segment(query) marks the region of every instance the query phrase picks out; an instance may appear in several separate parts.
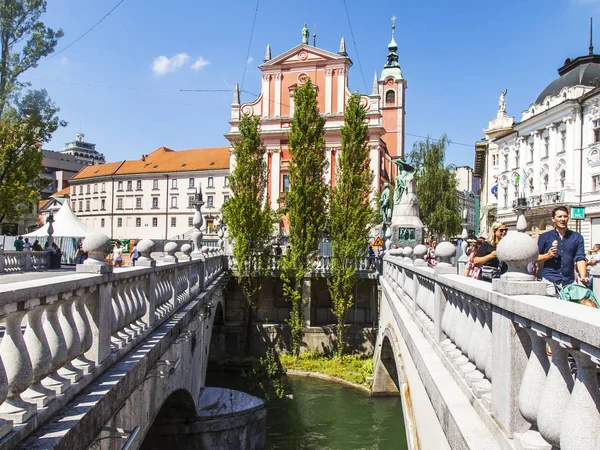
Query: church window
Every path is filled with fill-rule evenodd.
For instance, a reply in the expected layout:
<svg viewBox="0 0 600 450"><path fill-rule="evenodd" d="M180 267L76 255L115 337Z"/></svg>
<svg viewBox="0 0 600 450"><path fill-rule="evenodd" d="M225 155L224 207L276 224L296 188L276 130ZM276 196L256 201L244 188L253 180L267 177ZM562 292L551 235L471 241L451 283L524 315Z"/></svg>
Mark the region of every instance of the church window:
<svg viewBox="0 0 600 450"><path fill-rule="evenodd" d="M565 188L566 172L563 168L563 170L561 170L559 175L560 185L561 188Z"/></svg>
<svg viewBox="0 0 600 450"><path fill-rule="evenodd" d="M395 93L393 90L388 90L386 93L386 98L385 96L386 101L386 104L395 104Z"/></svg>
<svg viewBox="0 0 600 450"><path fill-rule="evenodd" d="M290 182L289 175L285 174L287 175L283 175L282 185L283 187L283 192L289 192L290 188Z"/></svg>

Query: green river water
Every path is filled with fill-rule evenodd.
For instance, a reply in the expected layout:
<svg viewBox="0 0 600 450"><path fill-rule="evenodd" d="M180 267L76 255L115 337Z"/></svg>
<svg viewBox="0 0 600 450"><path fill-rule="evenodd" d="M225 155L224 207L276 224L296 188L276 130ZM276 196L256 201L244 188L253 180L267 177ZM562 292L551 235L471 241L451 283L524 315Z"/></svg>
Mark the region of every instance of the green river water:
<svg viewBox="0 0 600 450"><path fill-rule="evenodd" d="M371 397L359 390L337 383L307 377L289 376L285 379L286 393L294 398L275 399L269 402L267 420L267 449L337 449L343 450L366 449L379 449L402 450L407 448L400 397ZM240 376L236 374L209 371L206 385L241 390L246 390Z"/></svg>

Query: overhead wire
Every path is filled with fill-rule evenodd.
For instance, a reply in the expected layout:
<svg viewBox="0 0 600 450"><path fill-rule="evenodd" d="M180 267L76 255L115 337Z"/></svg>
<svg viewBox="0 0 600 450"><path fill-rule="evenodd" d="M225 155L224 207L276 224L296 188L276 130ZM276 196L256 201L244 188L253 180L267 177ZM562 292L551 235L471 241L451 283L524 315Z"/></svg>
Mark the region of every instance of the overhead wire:
<svg viewBox="0 0 600 450"><path fill-rule="evenodd" d="M348 22L354 47L356 52L359 67L365 90L365 92L368 92L368 89L365 77L363 71L359 53L358 51L352 25L350 19L348 8L346 2L346 0L343 0L343 2Z"/></svg>
<svg viewBox="0 0 600 450"><path fill-rule="evenodd" d="M244 62L244 67L243 74L241 82L241 88L243 89L248 63L248 61L251 49L251 46L253 38L257 16L260 0L257 0L251 30L246 56Z"/></svg>
<svg viewBox="0 0 600 450"><path fill-rule="evenodd" d="M58 55L66 50L76 43L88 34L101 23L113 12L126 0L120 0L113 8L98 21L90 28L81 35L76 39L65 47L49 56L48 59L52 58Z"/></svg>

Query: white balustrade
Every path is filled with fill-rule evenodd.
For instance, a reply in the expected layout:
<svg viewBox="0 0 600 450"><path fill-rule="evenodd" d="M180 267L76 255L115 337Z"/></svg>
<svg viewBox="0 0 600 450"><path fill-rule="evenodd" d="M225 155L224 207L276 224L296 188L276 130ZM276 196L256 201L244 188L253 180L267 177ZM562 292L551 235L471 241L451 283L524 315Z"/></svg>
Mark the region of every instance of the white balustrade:
<svg viewBox="0 0 600 450"><path fill-rule="evenodd" d="M0 252L0 258L4 258L4 264L0 266L0 267L4 267L4 272L8 272L10 273L46 269L49 267L50 261L50 257L49 253L42 251L5 251Z"/></svg>
<svg viewBox="0 0 600 450"><path fill-rule="evenodd" d="M35 421L32 431L39 425L33 415L45 410L62 395L69 395L82 377L96 377L103 372L96 369L109 359L111 352L128 351L171 315L174 311L187 302L218 277L224 267L224 255L219 251L205 254L204 258L143 266L133 269L120 269L112 273L101 272L97 275L87 273L67 275L64 282L58 277L34 282L16 293L9 284L0 286L0 322L4 330L0 345L0 439L12 432L12 423L17 425ZM4 252L9 270L18 270L25 254L34 254L34 266L44 259L38 252Z"/></svg>

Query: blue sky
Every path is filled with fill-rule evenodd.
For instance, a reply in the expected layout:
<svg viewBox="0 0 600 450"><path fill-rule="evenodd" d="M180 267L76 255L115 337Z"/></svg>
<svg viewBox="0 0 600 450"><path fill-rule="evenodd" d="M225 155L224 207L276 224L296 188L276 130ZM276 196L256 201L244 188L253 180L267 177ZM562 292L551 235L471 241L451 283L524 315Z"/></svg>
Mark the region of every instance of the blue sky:
<svg viewBox="0 0 600 450"><path fill-rule="evenodd" d="M47 90L69 125L57 131L46 149L59 150L80 131L110 160L137 159L163 145L175 150L228 145L223 135L228 131L233 85L241 81L246 67L244 90L260 93L260 75L257 65L262 62L266 45L270 43L274 57L301 42L301 26L307 21L311 34L317 30L317 46L337 53L341 36L345 36L348 54L354 63L349 75L350 90L370 93L374 71L381 72L386 59L392 14L396 16L396 36L400 64L408 85L406 96L406 149L421 136L439 137L444 132L457 144L450 145L447 161L459 165L473 165L473 145L498 109L498 94L507 88L507 113L520 120L521 113L554 78L566 58L587 54L590 17L594 17L596 53L600 53L600 0L541 0L490 2L464 0L460 2L437 1L371 2L346 0L355 39L355 47L342 0L260 1L247 64L247 55L256 0L232 0L228 2L136 0L125 0L111 15L80 41L54 57L42 61L37 69L26 72L22 79ZM50 27L63 29L66 35L58 44L57 51L70 44L116 5L118 0L50 0L44 20ZM228 92L180 92L184 89L214 89ZM251 101L251 95L242 93L242 101Z"/></svg>

